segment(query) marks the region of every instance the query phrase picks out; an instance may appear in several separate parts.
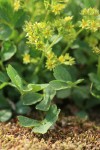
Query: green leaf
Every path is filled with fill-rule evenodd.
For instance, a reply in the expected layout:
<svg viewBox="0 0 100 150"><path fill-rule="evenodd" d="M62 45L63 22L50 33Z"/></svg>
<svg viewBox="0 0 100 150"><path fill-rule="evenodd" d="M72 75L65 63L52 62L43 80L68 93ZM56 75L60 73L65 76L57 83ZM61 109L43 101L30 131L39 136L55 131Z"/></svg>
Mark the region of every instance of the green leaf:
<svg viewBox="0 0 100 150"><path fill-rule="evenodd" d="M71 78L71 76L64 66L60 65L58 66L54 69L54 77L58 80L65 81L65 82L73 80Z"/></svg>
<svg viewBox="0 0 100 150"><path fill-rule="evenodd" d="M48 111L50 107L51 102L56 94L56 92L52 87L48 86L48 87L44 89L44 98L40 103L36 105L36 109L38 109L44 111Z"/></svg>
<svg viewBox="0 0 100 150"><path fill-rule="evenodd" d="M22 91L26 92L31 91L33 92L37 92L42 90L48 86L48 84L28 84L27 88Z"/></svg>
<svg viewBox="0 0 100 150"><path fill-rule="evenodd" d="M92 95L93 96L99 99L100 99L100 90L97 90L97 85L95 86L92 84L91 83L90 92Z"/></svg>
<svg viewBox="0 0 100 150"><path fill-rule="evenodd" d="M85 100L89 99L90 93L89 87L87 86L80 86L78 87L73 89L72 94L71 93L72 98L74 101L76 105L77 106L82 109L83 107L84 109L84 104Z"/></svg>
<svg viewBox="0 0 100 150"><path fill-rule="evenodd" d="M94 85L99 92L100 90L100 80L98 76L94 73L90 73L89 76L89 77L91 81Z"/></svg>
<svg viewBox="0 0 100 150"><path fill-rule="evenodd" d="M83 79L79 79L73 83L77 84L75 85L79 84L85 80Z"/></svg>
<svg viewBox="0 0 100 150"><path fill-rule="evenodd" d="M95 2L94 0L89 1L85 0L83 0L84 4L84 6L85 8L94 7L96 3Z"/></svg>
<svg viewBox="0 0 100 150"><path fill-rule="evenodd" d="M12 33L12 25L11 24L13 12L10 4L6 1L1 1L0 4L0 40L5 40L5 41L9 39Z"/></svg>
<svg viewBox="0 0 100 150"><path fill-rule="evenodd" d="M98 100L98 96L97 98L93 98L92 96L92 99L88 99L86 102L86 104L85 108L88 109L89 109L98 105L100 105L100 95Z"/></svg>
<svg viewBox="0 0 100 150"><path fill-rule="evenodd" d="M80 79L75 82L68 81L66 82L59 80L54 80L50 82L50 86L56 90L61 90L69 88L72 88L78 86L76 85L80 83L84 80L82 79Z"/></svg>
<svg viewBox="0 0 100 150"><path fill-rule="evenodd" d="M51 105L51 106L48 112L47 113L46 118L42 121L42 125L41 125L34 127L32 131L35 133L38 133L45 134L52 125L57 121L59 113L61 112L59 111L61 110L57 109L56 105Z"/></svg>
<svg viewBox="0 0 100 150"><path fill-rule="evenodd" d="M27 91L37 92L41 90L41 86L40 85L32 84L28 84L26 91L29 90ZM24 89L24 91L25 91L25 90Z"/></svg>
<svg viewBox="0 0 100 150"><path fill-rule="evenodd" d="M12 114L11 110L1 110L0 113L0 121L3 122L7 121L11 118Z"/></svg>
<svg viewBox="0 0 100 150"><path fill-rule="evenodd" d="M25 21L28 17L27 12L24 12L23 9L19 9L17 12L15 10L13 17L13 21L14 27L18 28L23 26L25 22Z"/></svg>
<svg viewBox="0 0 100 150"><path fill-rule="evenodd" d="M21 100L17 102L16 107L16 112L19 114L23 115L28 114L31 110L29 106L27 106L23 105L22 101Z"/></svg>
<svg viewBox="0 0 100 150"><path fill-rule="evenodd" d="M0 91L0 109L3 109L11 107L10 106L9 102L7 100L4 96L2 91Z"/></svg>
<svg viewBox="0 0 100 150"><path fill-rule="evenodd" d="M54 36L52 36L52 38L51 38L51 42L54 42L54 44L53 45L57 44L60 41L62 40L62 36L58 37L58 35L54 35ZM56 41L55 41L56 38ZM55 41L55 42L54 41Z"/></svg>
<svg viewBox="0 0 100 150"><path fill-rule="evenodd" d="M17 49L15 45L9 41L5 41L7 42L4 42L2 46L1 52L0 56L1 54L1 59L2 61L6 61L10 59L16 52Z"/></svg>
<svg viewBox="0 0 100 150"><path fill-rule="evenodd" d="M57 91L57 98L64 99L70 96L71 94L71 89L65 89L63 90Z"/></svg>
<svg viewBox="0 0 100 150"><path fill-rule="evenodd" d="M7 82L8 80L8 79L7 75L0 71L0 82Z"/></svg>
<svg viewBox="0 0 100 150"><path fill-rule="evenodd" d="M12 21L13 12L13 8L11 4L8 0L2 0L0 3L0 20L7 23L11 23Z"/></svg>
<svg viewBox="0 0 100 150"><path fill-rule="evenodd" d="M54 80L50 82L50 86L53 88L55 89L53 90L58 90L67 89L68 87L67 83L62 81L56 80Z"/></svg>
<svg viewBox="0 0 100 150"><path fill-rule="evenodd" d="M27 127L31 127L40 125L40 121L39 121L32 119L31 119L27 117L22 116L18 116L18 119L21 126Z"/></svg>
<svg viewBox="0 0 100 150"><path fill-rule="evenodd" d="M0 23L0 40L5 40L5 41L9 39L13 31L12 30L10 26L6 24L2 23Z"/></svg>
<svg viewBox="0 0 100 150"><path fill-rule="evenodd" d="M88 114L84 111L80 111L76 113L76 116L80 117L79 118L87 120L88 118Z"/></svg>
<svg viewBox="0 0 100 150"><path fill-rule="evenodd" d="M15 69L10 65L8 65L7 69L7 73L10 78L12 82L18 89L18 90L22 91L20 90L23 90L23 85L21 77L20 77Z"/></svg>
<svg viewBox="0 0 100 150"><path fill-rule="evenodd" d="M74 82L68 81L67 80L67 84L69 88L77 87L77 84L79 84L84 81L84 79L80 79Z"/></svg>
<svg viewBox="0 0 100 150"><path fill-rule="evenodd" d="M98 78L97 74L93 73L89 73L90 80L94 83L96 84L100 83L100 79Z"/></svg>
<svg viewBox="0 0 100 150"><path fill-rule="evenodd" d="M80 50L80 48L75 51L74 52L74 56L77 61L78 65L79 64L81 63L82 65L86 64L88 60L84 52L85 51Z"/></svg>
<svg viewBox="0 0 100 150"><path fill-rule="evenodd" d="M42 94L35 93L31 92L27 92L29 93L25 93L22 97L23 103L25 105L31 105L36 103L42 100L43 97Z"/></svg>

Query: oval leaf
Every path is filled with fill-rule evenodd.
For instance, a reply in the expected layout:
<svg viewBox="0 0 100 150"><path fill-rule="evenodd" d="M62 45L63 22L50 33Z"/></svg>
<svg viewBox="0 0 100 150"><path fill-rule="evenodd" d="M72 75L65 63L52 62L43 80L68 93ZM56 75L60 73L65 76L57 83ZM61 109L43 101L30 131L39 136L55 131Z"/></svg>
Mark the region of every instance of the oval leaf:
<svg viewBox="0 0 100 150"><path fill-rule="evenodd" d="M15 45L12 43L8 41L7 41L3 43L1 51L1 57L2 61L6 61L10 59L16 52L17 49Z"/></svg>
<svg viewBox="0 0 100 150"><path fill-rule="evenodd" d="M54 77L58 80L65 81L65 82L73 80L71 78L71 76L64 66L60 65L58 66L54 69Z"/></svg>
<svg viewBox="0 0 100 150"><path fill-rule="evenodd" d="M11 118L12 114L13 113L9 110L1 110L0 113L0 121L3 122L7 121Z"/></svg>
<svg viewBox="0 0 100 150"><path fill-rule="evenodd" d="M21 126L27 127L31 127L40 125L40 121L39 121L32 119L31 119L27 117L22 116L18 116L18 119Z"/></svg>
<svg viewBox="0 0 100 150"><path fill-rule="evenodd" d="M59 90L68 88L68 86L66 82L61 81L57 80L54 80L50 82L50 86L56 90Z"/></svg>
<svg viewBox="0 0 100 150"><path fill-rule="evenodd" d="M27 92L29 93L25 93L22 97L23 103L25 105L31 105L36 103L42 100L43 96L40 94L31 92Z"/></svg>

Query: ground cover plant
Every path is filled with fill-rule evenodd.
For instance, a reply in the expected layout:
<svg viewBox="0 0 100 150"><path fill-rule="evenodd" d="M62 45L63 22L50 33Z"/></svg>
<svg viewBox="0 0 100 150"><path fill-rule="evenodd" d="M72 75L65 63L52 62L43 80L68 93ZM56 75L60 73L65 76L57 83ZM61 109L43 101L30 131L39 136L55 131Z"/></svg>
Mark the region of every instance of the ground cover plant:
<svg viewBox="0 0 100 150"><path fill-rule="evenodd" d="M23 126L32 128L32 132L45 134L51 126L57 121L61 109L57 108L59 99L63 102L68 100L72 101L77 106L79 111L75 115L85 118L88 117L88 112L91 108L100 104L100 43L100 16L99 9L100 5L98 0L97 1L91 0L92 1L82 0L83 1L75 0L28 0L0 0L0 59L0 121L3 122L10 120L13 117L18 116L19 123ZM30 114L36 110L43 113L42 119L33 119Z"/></svg>

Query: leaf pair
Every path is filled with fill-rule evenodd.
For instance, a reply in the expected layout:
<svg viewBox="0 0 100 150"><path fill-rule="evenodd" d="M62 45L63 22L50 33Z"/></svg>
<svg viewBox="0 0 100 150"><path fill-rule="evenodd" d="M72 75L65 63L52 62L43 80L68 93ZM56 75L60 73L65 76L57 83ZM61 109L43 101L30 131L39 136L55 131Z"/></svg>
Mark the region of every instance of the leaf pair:
<svg viewBox="0 0 100 150"><path fill-rule="evenodd" d="M45 134L52 125L57 121L60 110L58 109L57 109L56 105L51 105L44 120L43 121L39 121L25 117L21 116L18 117L18 119L21 125L25 127L34 127L32 131L35 133L38 133Z"/></svg>
<svg viewBox="0 0 100 150"><path fill-rule="evenodd" d="M51 87L52 87L56 90L60 90L70 88L78 86L76 85L82 82L83 80L84 79L80 79L74 82L72 81L72 77L71 76L64 66L60 65L61 66L57 66L54 70L54 76L56 80L51 81L50 83Z"/></svg>

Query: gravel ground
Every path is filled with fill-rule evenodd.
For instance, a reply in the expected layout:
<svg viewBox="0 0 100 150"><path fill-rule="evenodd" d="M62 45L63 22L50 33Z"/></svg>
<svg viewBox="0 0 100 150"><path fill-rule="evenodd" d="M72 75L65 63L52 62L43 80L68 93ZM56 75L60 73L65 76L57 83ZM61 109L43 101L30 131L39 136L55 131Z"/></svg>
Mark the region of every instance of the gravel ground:
<svg viewBox="0 0 100 150"><path fill-rule="evenodd" d="M65 116L61 117L55 126L53 127L44 135L35 134L31 132L31 129L29 129L21 127L20 126L16 120L12 120L11 122L7 123L0 123L0 150L100 150L100 129L99 122L97 125L95 122L87 120L88 121L79 120L78 118L74 117L63 117Z"/></svg>

